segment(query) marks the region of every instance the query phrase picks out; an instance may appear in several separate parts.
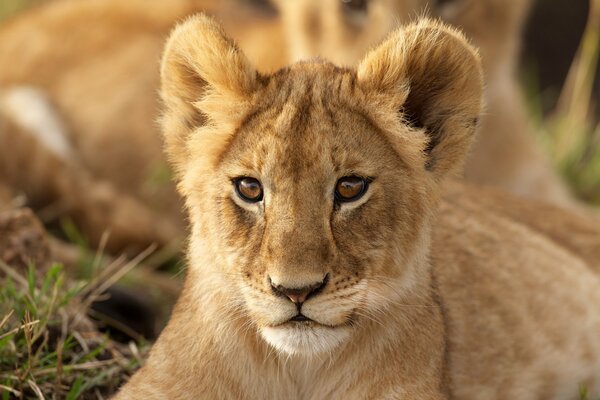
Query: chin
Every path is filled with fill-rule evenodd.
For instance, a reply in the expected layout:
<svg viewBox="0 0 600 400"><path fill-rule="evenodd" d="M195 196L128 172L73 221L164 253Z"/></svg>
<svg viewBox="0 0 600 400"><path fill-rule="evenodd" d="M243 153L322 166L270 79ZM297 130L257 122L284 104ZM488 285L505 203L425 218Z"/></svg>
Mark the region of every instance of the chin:
<svg viewBox="0 0 600 400"><path fill-rule="evenodd" d="M332 327L319 324L313 322L305 323L288 322L284 324L272 327L265 327L261 328L261 335L269 344L279 351L290 355L305 356L311 356L330 352L349 339L352 329L348 326L342 326Z"/></svg>

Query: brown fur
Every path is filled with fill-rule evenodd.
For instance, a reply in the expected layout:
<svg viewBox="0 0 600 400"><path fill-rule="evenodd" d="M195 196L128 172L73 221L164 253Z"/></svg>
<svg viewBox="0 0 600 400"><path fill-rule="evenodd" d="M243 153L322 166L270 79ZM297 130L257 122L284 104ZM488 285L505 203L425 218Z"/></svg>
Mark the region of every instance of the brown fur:
<svg viewBox="0 0 600 400"><path fill-rule="evenodd" d="M486 77L486 108L481 120L480 134L465 168L465 177L470 181L481 184L497 186L515 193L567 206L575 205L566 187L556 174L542 150L529 130L525 107L514 72L519 49L521 31L531 0L457 0L439 3L429 0L368 0L366 11L352 11L344 7L340 0L314 0L298 1L278 0L290 44L292 59L297 60L321 56L341 65L355 65L369 49L377 44L400 22L406 22L422 15L438 17L462 30L480 50Z"/></svg>
<svg viewBox="0 0 600 400"><path fill-rule="evenodd" d="M168 32L179 20L192 13L204 10L223 18L229 29L256 63L267 71L282 64L279 57L286 57L277 42L281 37L276 24L270 19L248 10L237 1L216 0L57 0L38 6L2 23L0 27L0 91L7 92L33 86L53 103L58 119L63 122L66 137L78 168L119 195L109 207L120 208L118 197L127 196L135 198L163 216L167 215L182 233L181 204L168 177L168 169L161 150L162 144L156 121L159 107L156 93L159 83L159 62L161 50ZM61 202L78 196L74 191L88 183L75 184L52 192L53 198L39 198L39 192L19 183L28 180L43 181L46 174L28 177L21 173L10 178L15 190L24 192L31 203ZM122 237L135 233L134 242L155 241L163 244L164 235L149 227L133 225ZM110 229L115 243L122 247L129 244L116 237L121 235L116 226L100 223L96 227L80 226L91 241L101 230ZM266 36L277 51L263 45ZM21 133L17 130L4 134L13 136ZM69 176L77 176L80 171L70 171ZM25 103L22 107L26 111L31 106ZM49 172L53 164L43 167ZM78 204L79 209L89 204ZM112 203L109 195L105 200ZM51 154L41 159L52 158ZM13 156L5 153L1 157Z"/></svg>
<svg viewBox="0 0 600 400"><path fill-rule="evenodd" d="M325 62L300 63L270 75L259 74L215 22L200 15L178 26L167 43L162 66L163 130L192 224L187 282L169 324L156 343L146 364L119 393L116 399L272 399L576 399L579 384L586 383L595 395L600 385L600 346L595 333L600 329L599 230L590 223L560 210L452 182L450 178L459 171L474 135L483 95L479 56L455 30L428 19L398 30L361 62L356 70L340 68ZM293 289L310 285L328 275L329 280L320 293L306 301L301 311L314 322L288 322L297 313L294 304L271 291L271 281ZM332 190L338 178L355 174L373 179L366 194L355 203L335 203ZM260 179L266 192L260 203L246 203L236 196L231 180L244 175ZM569 237L556 232L551 222L569 226Z"/></svg>
<svg viewBox="0 0 600 400"><path fill-rule="evenodd" d="M340 15L339 0L318 1L282 1L282 21L257 15L233 0L120 1L116 0L57 0L31 10L2 24L0 28L0 89L9 91L24 85L38 87L56 106L58 118L62 120L80 167L117 196L110 208L119 209L119 197L130 196L150 207L142 213L168 216L181 232L180 204L172 186L165 177L168 171L160 150L161 144L155 122L158 107L155 94L158 84L158 58L164 37L175 22L194 12L204 10L218 16L261 72L275 70L287 61L285 40L290 39L292 57L320 54L340 64L353 64L400 21L413 18L425 8L425 0L372 0L368 19ZM522 194L571 205L570 197L527 131L527 125L517 86L512 74L518 46L518 33L528 6L528 0L512 0L509 6L498 0L475 1L469 0L442 7L430 6L429 12L463 28L481 49L488 82L487 109L482 119L482 133L467 164L466 176L470 181L498 186ZM101 224L88 232L88 227L80 226L92 242L99 232L110 228L116 247L129 245L116 237L131 237L134 242L141 243L149 240L162 244L164 236L149 234L144 226L121 233L118 227ZM11 178L17 184L12 190L24 192L31 204L45 202L19 183L28 179L20 174ZM68 186L64 192L56 192L53 201L77 197ZM287 28L288 36L282 34L282 23ZM104 202L113 202L109 195ZM30 178L40 180L43 175ZM81 210L88 204L79 204Z"/></svg>
<svg viewBox="0 0 600 400"><path fill-rule="evenodd" d="M7 188L4 196L0 196L0 208L11 208L13 198L23 193L29 205L37 209L40 217L46 222L56 222L58 217L68 215L85 234L91 246L99 244L106 231L110 234L103 244L107 250L118 252L125 251L135 254L156 241L162 244L170 243L178 234L177 226L168 219L158 216L133 196L117 191L111 183L96 179L83 167L74 150L64 138L64 129L59 120L53 119L55 112L52 106L37 90L23 89L0 92L0 148L11 153L7 156L0 157L0 186ZM29 106L21 111L15 111L25 101Z"/></svg>

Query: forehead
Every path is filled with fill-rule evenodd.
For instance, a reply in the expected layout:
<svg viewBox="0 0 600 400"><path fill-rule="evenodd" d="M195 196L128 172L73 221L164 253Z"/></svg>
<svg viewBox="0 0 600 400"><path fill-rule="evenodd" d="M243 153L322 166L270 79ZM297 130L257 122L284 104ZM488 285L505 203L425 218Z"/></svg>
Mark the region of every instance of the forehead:
<svg viewBox="0 0 600 400"><path fill-rule="evenodd" d="M342 174L352 172L362 174L374 174L379 164L398 161L386 137L371 121L358 101L362 94L357 86L354 73L325 63L304 63L296 66L292 69L282 71L268 80L257 96L255 107L235 134L224 159L225 164L235 164L247 170L255 171L260 174L278 174L300 178L304 175L314 176L322 171Z"/></svg>

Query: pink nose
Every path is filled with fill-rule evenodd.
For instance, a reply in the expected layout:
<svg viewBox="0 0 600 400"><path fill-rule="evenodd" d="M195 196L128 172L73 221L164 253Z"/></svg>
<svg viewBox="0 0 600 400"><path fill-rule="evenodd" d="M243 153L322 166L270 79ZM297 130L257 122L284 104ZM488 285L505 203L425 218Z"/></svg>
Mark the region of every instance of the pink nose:
<svg viewBox="0 0 600 400"><path fill-rule="evenodd" d="M309 295L311 291L303 291L296 293L297 292L288 291L284 291L285 295L294 303L298 304L299 303L303 303Z"/></svg>
<svg viewBox="0 0 600 400"><path fill-rule="evenodd" d="M309 298L317 294L323 290L326 285L328 281L328 273L322 281L318 282L299 288L289 288L276 284L269 279L272 289L275 294L279 296L286 297L296 305L300 305L306 301Z"/></svg>

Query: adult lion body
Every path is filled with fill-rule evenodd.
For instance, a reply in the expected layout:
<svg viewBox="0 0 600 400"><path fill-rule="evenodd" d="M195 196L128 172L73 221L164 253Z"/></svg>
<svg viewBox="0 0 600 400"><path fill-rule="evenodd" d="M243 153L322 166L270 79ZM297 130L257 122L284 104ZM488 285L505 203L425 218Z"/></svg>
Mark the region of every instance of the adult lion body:
<svg viewBox="0 0 600 400"><path fill-rule="evenodd" d="M342 69L325 62L298 63L271 75L260 75L217 25L201 15L176 28L168 43L162 63L162 95L167 109L162 122L169 156L174 164L192 223L187 282L170 322L155 345L146 364L119 393L116 399L262 399L266 398L307 399L576 399L580 384L597 394L600 384L600 343L596 336L600 325L600 230L585 220L551 207L449 181L467 154L481 108L482 82L478 56L458 32L428 20L399 30L361 62L357 70ZM358 182L362 191L345 197ZM568 234L556 228L568 226Z"/></svg>

